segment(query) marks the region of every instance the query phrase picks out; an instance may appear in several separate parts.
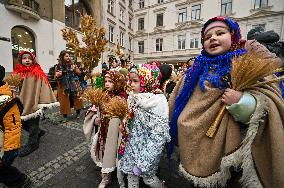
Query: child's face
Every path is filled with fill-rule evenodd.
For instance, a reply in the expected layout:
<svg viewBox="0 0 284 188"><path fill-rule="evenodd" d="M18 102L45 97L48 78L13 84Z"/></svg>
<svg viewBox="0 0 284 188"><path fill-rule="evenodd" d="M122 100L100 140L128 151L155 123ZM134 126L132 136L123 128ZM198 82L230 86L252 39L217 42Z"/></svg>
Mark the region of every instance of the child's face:
<svg viewBox="0 0 284 188"><path fill-rule="evenodd" d="M231 35L228 29L227 28L219 27L214 27L207 32L204 37L204 47L205 51L211 55L218 55L222 54L226 52L230 49L232 43L231 40Z"/></svg>
<svg viewBox="0 0 284 188"><path fill-rule="evenodd" d="M33 61L31 56L29 55L31 54L23 54L22 57L22 63L23 65L28 67L32 65Z"/></svg>
<svg viewBox="0 0 284 188"><path fill-rule="evenodd" d="M114 59L111 64L112 68L116 68L118 65L118 64Z"/></svg>
<svg viewBox="0 0 284 188"><path fill-rule="evenodd" d="M129 79L131 88L134 94L136 94L140 93L140 79L138 75L134 73L130 73Z"/></svg>
<svg viewBox="0 0 284 188"><path fill-rule="evenodd" d="M105 87L107 91L113 91L114 87L114 83L113 82L109 77L105 77Z"/></svg>
<svg viewBox="0 0 284 188"><path fill-rule="evenodd" d="M63 58L64 60L64 62L70 62L71 58L70 60L70 55L67 53L66 53Z"/></svg>

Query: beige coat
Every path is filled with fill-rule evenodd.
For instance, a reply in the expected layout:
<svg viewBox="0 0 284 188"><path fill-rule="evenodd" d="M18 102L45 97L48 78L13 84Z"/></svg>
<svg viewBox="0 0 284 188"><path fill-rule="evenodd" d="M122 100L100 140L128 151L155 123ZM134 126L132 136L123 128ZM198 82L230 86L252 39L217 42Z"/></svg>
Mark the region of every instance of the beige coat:
<svg viewBox="0 0 284 188"><path fill-rule="evenodd" d="M50 85L43 80L44 79L33 77L35 76L29 76L24 78L20 92L19 97L22 103L24 108L23 111L21 118L23 120L27 120L38 116L43 114L43 108L49 108L60 105L59 104L58 102L57 102Z"/></svg>
<svg viewBox="0 0 284 188"><path fill-rule="evenodd" d="M205 82L206 91L203 93L197 85L190 99L178 118L178 140L181 164L180 169L183 174L196 185L203 187L225 186L226 182L230 177L229 166L241 167L243 171L243 176L241 180L243 187L256 187L277 188L284 187L284 146L284 131L283 127L284 113L284 102L280 95L280 91L276 84L272 84L249 91L255 98L257 102L256 109L249 123L245 129L247 134L242 134L242 130L243 125L234 121L230 114L226 113L222 120L217 133L213 138L208 138L205 134L209 127L215 119L221 105L221 98L223 91L213 87L207 82ZM281 66L281 62L265 48L255 41L249 41L247 48L257 51L266 55L266 58L270 58ZM169 104L171 116L175 99L178 95L183 85L183 78L177 84L170 98Z"/></svg>

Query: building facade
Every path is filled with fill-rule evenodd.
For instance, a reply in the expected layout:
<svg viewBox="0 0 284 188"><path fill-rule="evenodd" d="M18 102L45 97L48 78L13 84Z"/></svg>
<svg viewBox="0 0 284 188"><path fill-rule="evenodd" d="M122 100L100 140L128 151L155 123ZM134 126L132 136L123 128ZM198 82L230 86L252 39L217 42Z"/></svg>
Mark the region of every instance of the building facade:
<svg viewBox="0 0 284 188"><path fill-rule="evenodd" d="M123 50L125 60L133 60L133 45L134 31L133 33L134 28L133 23L134 23L133 18L134 20L133 6L134 0L103 0L102 3L103 4L102 25L106 30L106 36L108 40L108 43L102 57L102 61L107 63L110 57L116 56L116 53L119 48Z"/></svg>
<svg viewBox="0 0 284 188"><path fill-rule="evenodd" d="M201 42L200 32L204 23L210 18L221 15L228 16L238 21L241 28L243 38L246 40L247 32L258 26L263 27L265 31L273 30L280 35L280 40L284 40L284 5L283 0L137 0L133 6L135 19L134 28L134 63L142 63L154 61L158 61L166 63L176 64L186 62L189 58L198 55L202 47Z"/></svg>
<svg viewBox="0 0 284 188"><path fill-rule="evenodd" d="M100 25L102 20L102 11L101 13L102 6L101 1L95 0L13 0L0 0L0 46L1 64L5 67L7 72L12 72L17 62L17 56L18 52L24 49L35 53L38 62L46 73L49 69L49 68L56 64L60 51L65 49L71 51L73 50L66 48L66 42L63 40L61 30L65 27L73 28L78 33L79 39L81 35L80 28L80 14L88 14L94 17L98 25Z"/></svg>

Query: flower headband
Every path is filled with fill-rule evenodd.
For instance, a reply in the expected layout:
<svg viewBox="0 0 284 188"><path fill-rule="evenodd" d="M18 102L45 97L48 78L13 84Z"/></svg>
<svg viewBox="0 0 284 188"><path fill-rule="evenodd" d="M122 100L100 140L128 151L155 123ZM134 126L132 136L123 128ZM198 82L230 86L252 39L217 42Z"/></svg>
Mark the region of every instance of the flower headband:
<svg viewBox="0 0 284 188"><path fill-rule="evenodd" d="M140 92L147 93L147 92L154 93L160 93L159 87L160 87L161 72L160 72L159 68L155 65L145 64L141 64L143 65L139 68L132 68L130 71L130 73L134 73L138 75L140 79Z"/></svg>

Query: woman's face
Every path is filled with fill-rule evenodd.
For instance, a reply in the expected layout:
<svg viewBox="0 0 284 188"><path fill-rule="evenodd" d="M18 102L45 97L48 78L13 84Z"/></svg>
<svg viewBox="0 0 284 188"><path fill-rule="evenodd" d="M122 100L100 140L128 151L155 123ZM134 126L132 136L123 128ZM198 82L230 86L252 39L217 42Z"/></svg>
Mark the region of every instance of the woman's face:
<svg viewBox="0 0 284 188"><path fill-rule="evenodd" d="M29 54L23 54L22 57L22 63L23 65L28 67L32 65L33 61L31 55Z"/></svg>
<svg viewBox="0 0 284 188"><path fill-rule="evenodd" d="M105 78L105 83L104 81L105 85L105 89L108 91L113 91L114 87L114 84L112 79L110 79L107 75Z"/></svg>
<svg viewBox="0 0 284 188"><path fill-rule="evenodd" d="M228 51L231 47L232 42L231 41L231 34L227 28L219 27L213 27L206 32L204 38L204 47L205 51L211 55L219 55L223 54Z"/></svg>
<svg viewBox="0 0 284 188"><path fill-rule="evenodd" d="M140 93L140 80L139 76L135 73L130 73L129 79L131 88L134 94L136 94Z"/></svg>
<svg viewBox="0 0 284 188"><path fill-rule="evenodd" d="M68 53L66 53L63 58L64 62L70 62L71 61L70 56Z"/></svg>

